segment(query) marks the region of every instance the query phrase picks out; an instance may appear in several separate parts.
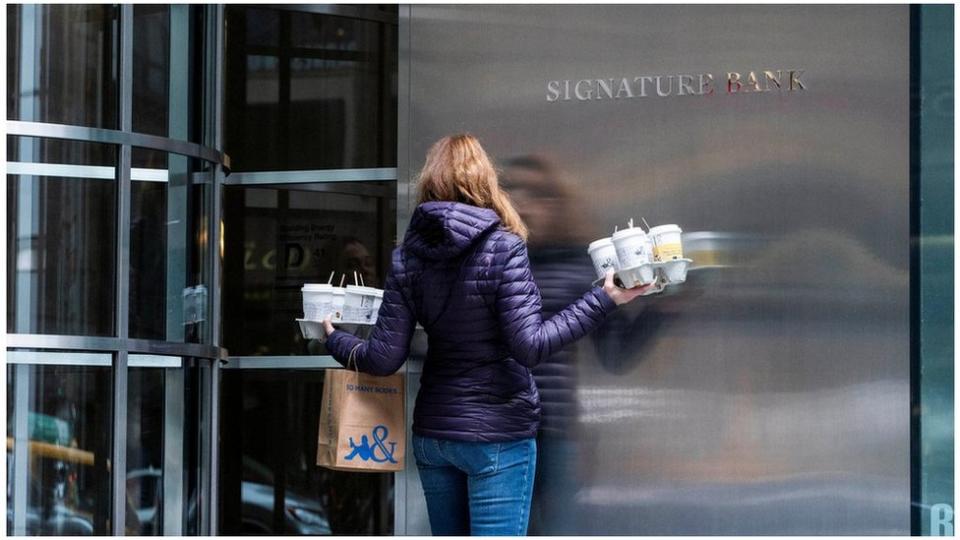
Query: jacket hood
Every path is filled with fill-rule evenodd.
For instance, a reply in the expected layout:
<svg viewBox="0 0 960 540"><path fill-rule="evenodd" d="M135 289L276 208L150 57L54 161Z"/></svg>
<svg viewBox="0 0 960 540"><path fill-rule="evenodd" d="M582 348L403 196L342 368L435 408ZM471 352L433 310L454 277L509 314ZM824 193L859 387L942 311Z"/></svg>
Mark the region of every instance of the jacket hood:
<svg viewBox="0 0 960 540"><path fill-rule="evenodd" d="M474 244L483 234L499 225L501 220L494 210L451 201L431 201L419 205L414 212L404 239L404 246L417 256L427 259L447 259L456 257Z"/></svg>

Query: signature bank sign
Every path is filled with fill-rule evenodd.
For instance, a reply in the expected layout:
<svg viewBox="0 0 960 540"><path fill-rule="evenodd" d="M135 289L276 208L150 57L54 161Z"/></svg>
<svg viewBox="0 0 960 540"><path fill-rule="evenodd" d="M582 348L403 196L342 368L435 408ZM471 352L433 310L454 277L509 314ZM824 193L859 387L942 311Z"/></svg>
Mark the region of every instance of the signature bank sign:
<svg viewBox="0 0 960 540"><path fill-rule="evenodd" d="M803 69L778 69L741 72L724 72L718 76L711 73L656 75L570 80L551 80L546 83L546 101L551 102L630 99L654 97L685 96L706 96L722 93L728 94L802 91L806 89Z"/></svg>

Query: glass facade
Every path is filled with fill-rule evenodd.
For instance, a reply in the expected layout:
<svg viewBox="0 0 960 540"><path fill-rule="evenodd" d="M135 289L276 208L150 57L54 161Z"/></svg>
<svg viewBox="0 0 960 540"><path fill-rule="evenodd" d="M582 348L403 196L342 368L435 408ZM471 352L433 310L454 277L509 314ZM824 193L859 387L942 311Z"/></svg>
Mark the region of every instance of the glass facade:
<svg viewBox="0 0 960 540"><path fill-rule="evenodd" d="M913 6L913 109L912 122L915 193L920 202L914 224L917 248L914 271L915 319L918 331L914 345L915 364L913 406L913 499L915 533L926 535L951 535L956 525L954 491L954 376L955 349L954 336L954 170L954 63L953 6Z"/></svg>
<svg viewBox="0 0 960 540"><path fill-rule="evenodd" d="M214 173L209 163L176 154L133 148L134 161L153 164L148 168L134 168L131 184L129 335L135 338L210 344L211 330L209 322L211 277L210 258L210 210Z"/></svg>
<svg viewBox="0 0 960 540"><path fill-rule="evenodd" d="M242 293L224 296L225 346L236 356L316 355L327 354L323 345L316 341L304 341L294 320L302 315L301 286L306 283L346 280L352 284L355 272L367 285L382 287L395 237L396 198L394 182L334 182L313 187L325 191L306 191L301 187L277 188L227 187L224 208L226 252L224 264L225 289Z"/></svg>
<svg viewBox="0 0 960 540"><path fill-rule="evenodd" d="M381 288L408 211L412 162L407 147L414 113L424 126L462 117L462 110L412 106L409 83L412 70L409 6L114 4L68 5L7 5L7 307L7 535L381 535L420 532L427 522L414 466L399 474L338 472L314 465L324 370L339 367L320 341L304 339L295 320L302 315L302 284L356 279ZM911 168L914 247L911 262L912 532L943 535L953 523L953 477L952 86L952 6L911 7ZM545 438L530 531L572 533L585 484L561 466L592 446L574 447ZM502 178L528 223L598 205L578 189L566 192L537 176L536 162L523 149L506 151ZM587 239L569 227L571 250L535 233L533 262L550 272L554 253L578 253ZM429 22L445 32L463 32L459 22L434 16ZM408 395L417 394L417 361L408 370ZM601 528L621 518L592 513ZM490 114L517 115L493 104ZM660 475L666 468L633 462ZM624 339L648 340L649 330Z"/></svg>
<svg viewBox="0 0 960 540"><path fill-rule="evenodd" d="M83 360L101 365L78 366L70 365L21 365L15 374L16 382L29 377L30 383L26 389L27 408L22 410L14 403L12 419L14 446L12 450L16 454L16 446L23 443L15 432L24 414L28 439L25 464L26 502L23 533L30 535L91 535L108 530L111 514L111 490L109 466L111 451L111 402L101 398L110 394L111 375L109 354L95 353L76 353L64 360ZM16 531L11 520L8 506L8 534ZM36 353L17 351L15 355L29 357ZM18 396L8 388L8 395Z"/></svg>
<svg viewBox="0 0 960 540"><path fill-rule="evenodd" d="M7 356L8 482L7 533L17 535L117 535L200 534L214 531L217 450L214 436L220 359L226 357L219 341L219 221L216 217L227 160L209 124L221 111L216 91L222 53L222 6L10 5L7 9L8 80L7 153Z"/></svg>
<svg viewBox="0 0 960 540"><path fill-rule="evenodd" d="M119 89L117 65L119 57L119 8L115 5L71 5L9 4L7 8L7 104L8 119L114 129L118 128Z"/></svg>
<svg viewBox="0 0 960 540"><path fill-rule="evenodd" d="M227 32L227 58L225 143L236 171L259 171L366 168L396 165L397 99L397 25L383 22L390 8L376 9L371 5L369 10L347 16L276 9L228 7L226 17Z"/></svg>
<svg viewBox="0 0 960 540"><path fill-rule="evenodd" d="M7 258L7 299L7 331L12 333L111 336L116 329L114 320L116 244L117 148L112 145L11 136L8 145L8 156L17 165L12 169L26 174L7 174L8 252L15 255Z"/></svg>

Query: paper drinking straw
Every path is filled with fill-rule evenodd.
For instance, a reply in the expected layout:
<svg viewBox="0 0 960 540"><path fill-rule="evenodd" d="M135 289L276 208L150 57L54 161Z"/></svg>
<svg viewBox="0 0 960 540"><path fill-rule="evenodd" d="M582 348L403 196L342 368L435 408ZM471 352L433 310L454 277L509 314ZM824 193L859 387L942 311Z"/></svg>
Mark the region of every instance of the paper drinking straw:
<svg viewBox="0 0 960 540"><path fill-rule="evenodd" d="M646 222L645 218L641 217L641 219L646 227L647 227L648 233L651 228L647 222Z"/></svg>
<svg viewBox="0 0 960 540"><path fill-rule="evenodd" d="M342 288L344 284L344 281L346 276L344 273L341 277L340 284L339 286Z"/></svg>
<svg viewBox="0 0 960 540"><path fill-rule="evenodd" d="M353 273L355 285L358 285L357 273L355 270Z"/></svg>
<svg viewBox="0 0 960 540"><path fill-rule="evenodd" d="M360 281L360 285L363 286L365 286L362 274L363 273L359 274Z"/></svg>
<svg viewBox="0 0 960 540"><path fill-rule="evenodd" d="M628 226L629 228L633 228L634 226L633 222L633 218L630 218L629 223L628 221Z"/></svg>
<svg viewBox="0 0 960 540"><path fill-rule="evenodd" d="M328 284L332 284L332 280L334 276L335 270L332 270L328 279Z"/></svg>

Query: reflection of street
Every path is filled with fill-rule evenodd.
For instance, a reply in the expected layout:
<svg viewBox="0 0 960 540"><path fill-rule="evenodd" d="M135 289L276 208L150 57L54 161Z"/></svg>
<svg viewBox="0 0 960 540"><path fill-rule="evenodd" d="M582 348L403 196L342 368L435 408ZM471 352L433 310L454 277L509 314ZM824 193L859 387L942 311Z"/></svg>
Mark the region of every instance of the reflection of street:
<svg viewBox="0 0 960 540"><path fill-rule="evenodd" d="M90 473L96 461L94 452L66 445L76 444L71 435L72 429L65 421L43 414L29 413L31 436L44 438L27 440L29 461L28 484L28 498L25 517L26 531L34 535L87 536L95 534L94 509L77 484L79 476ZM127 499L127 534L141 534L139 515ZM12 478L14 459L15 439L8 435L7 448L8 478ZM13 501L8 492L7 511L7 531L13 531ZM107 461L107 470L109 474L111 464Z"/></svg>
<svg viewBox="0 0 960 540"><path fill-rule="evenodd" d="M324 377L324 370L259 370L226 370L223 377L222 404L233 412L222 417L221 446L234 450L221 453L220 498L221 533L229 535L248 534L378 534L391 529L384 520L391 515L388 494L392 492L392 473L361 474L325 469L315 465L319 415Z"/></svg>

